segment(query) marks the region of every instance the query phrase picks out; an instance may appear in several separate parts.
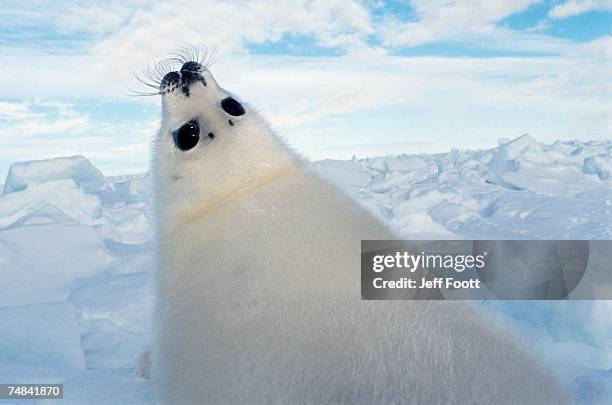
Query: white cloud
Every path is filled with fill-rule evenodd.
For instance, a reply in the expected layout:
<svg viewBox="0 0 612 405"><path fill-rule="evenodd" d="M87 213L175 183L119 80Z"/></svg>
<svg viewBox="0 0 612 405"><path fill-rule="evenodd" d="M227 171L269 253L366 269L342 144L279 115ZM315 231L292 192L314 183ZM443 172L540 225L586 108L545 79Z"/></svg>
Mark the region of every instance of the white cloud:
<svg viewBox="0 0 612 405"><path fill-rule="evenodd" d="M488 35L495 29L495 23L508 16L521 11L542 0L519 0L515 1L497 0L413 0L411 3L418 17L417 22L404 22L397 19L391 18L382 27L381 34L385 43L390 46L416 46L437 41L455 41L460 40L467 35L482 34Z"/></svg>
<svg viewBox="0 0 612 405"><path fill-rule="evenodd" d="M28 102L0 102L0 122L4 123L0 129L0 138L3 142L23 142L26 138L54 135L62 135L76 132L83 133L90 129L90 122L87 116L76 114L71 107L65 103L38 101ZM42 108L51 108L50 112L43 112L38 109Z"/></svg>
<svg viewBox="0 0 612 405"><path fill-rule="evenodd" d="M92 34L101 34L108 33L116 29L131 16L136 8L144 6L147 2L143 0L108 0L102 3L88 2L73 0L56 1L52 2L36 0L26 2L11 0L5 0L0 11L0 20L5 28L16 28L36 26L39 34L51 31L55 34L64 35L79 33Z"/></svg>
<svg viewBox="0 0 612 405"><path fill-rule="evenodd" d="M100 56L98 66L102 71L116 70L118 66L130 66L133 70L159 58L178 45L185 44L200 44L226 54L243 53L245 44L279 40L286 34L312 36L321 46L328 47L350 48L364 45L364 37L374 32L368 11L359 2L352 0L316 0L308 2L281 0L273 2L263 1L228 1L224 2L209 0L200 1L182 0L174 3L157 3L145 12L138 12L115 33L95 46L94 53Z"/></svg>
<svg viewBox="0 0 612 405"><path fill-rule="evenodd" d="M55 32L88 30L92 33L105 33L99 40L83 39L77 49L54 49L50 51L43 47L16 47L0 43L0 52L3 56L3 66L9 74L0 78L0 97L18 93L25 98L45 94L103 98L124 96L135 83L133 75L149 64L167 56L169 51L181 45L203 46L216 51L221 55L234 57L247 54L245 44L277 41L287 34L309 37L321 46L360 52L370 51L365 38L375 32L368 10L357 0L319 0L299 2L290 0L268 1L256 1L180 0L172 2L156 1L134 9L142 1L132 0L124 4L118 1L81 5L70 3L64 8L56 4L49 8L30 6L20 11L0 10L0 22L19 20L32 24L51 24ZM27 85L22 81L14 77L28 77ZM37 63L26 63L33 60Z"/></svg>
<svg viewBox="0 0 612 405"><path fill-rule="evenodd" d="M595 112L603 115L612 108L612 89L604 83L611 83L612 76L600 51L610 43L602 40L577 47L566 55L542 57L463 58L379 56L373 60L360 59L351 55L340 58L320 58L315 60L279 58L259 59L246 64L240 63L241 69L218 70L219 80L248 100L257 100L262 111L277 126L288 128L304 126L349 113L388 108L402 104L408 110L426 103L440 110L452 105L462 106L471 105L475 110L489 108L517 114L523 109L532 108L569 116L585 116Z"/></svg>
<svg viewBox="0 0 612 405"><path fill-rule="evenodd" d="M146 2L141 0L119 0L107 1L102 4L77 2L67 7L64 6L58 15L55 24L59 32L63 33L78 32L87 32L97 34L107 33L115 30L129 19L133 14L135 9L146 4Z"/></svg>
<svg viewBox="0 0 612 405"><path fill-rule="evenodd" d="M578 15L592 11L608 11L612 10L612 0L568 0L563 3L555 5L549 12L549 17L560 19Z"/></svg>
<svg viewBox="0 0 612 405"><path fill-rule="evenodd" d="M572 42L536 33L524 33L493 26L499 19L524 9L538 0L522 0L511 2L501 0L413 1L421 20L411 23L392 21L374 22L365 6L355 0L317 0L310 2L282 0L276 2L252 1L181 0L176 2L153 2L130 13L124 11L117 20L100 18L109 33L80 52L4 47L0 49L6 74L0 75L0 98L18 94L22 97L52 96L85 97L103 100L124 99L130 88L142 89L132 75L139 72L148 64L166 56L168 51L182 44L201 44L218 51L219 61L214 70L245 71L239 65L259 58L248 54L243 46L248 42L259 43L278 40L287 33L314 37L320 45L344 50L348 55L363 56L361 63L369 64L371 71L376 72L376 61L387 56L388 50L368 45L366 38L370 35L378 35L388 47L448 39L457 40L486 49L565 53L576 46ZM83 16L85 22L97 14L106 15L122 3L110 2L76 8L63 17L71 21ZM138 0L131 0L128 5L138 4ZM13 78L27 78L27 82ZM146 102L155 100L141 99Z"/></svg>
<svg viewBox="0 0 612 405"><path fill-rule="evenodd" d="M11 120L21 120L28 119L39 115L31 111L29 103L25 102L4 102L0 101L0 121Z"/></svg>
<svg viewBox="0 0 612 405"><path fill-rule="evenodd" d="M158 124L157 120L136 125L125 122L99 122L75 107L83 99L105 103L129 100L124 95L137 84L132 75L180 44L203 44L218 51L218 61L211 69L221 84L258 107L282 133L301 138L295 143L307 145L305 138L311 134L324 138L317 125L332 126L354 113L373 114L399 107L407 112L424 110L432 126L465 108L482 113L482 121L488 120L487 113L500 111L517 120L531 111L541 111L544 117L540 127L549 130L551 136L560 137L555 121L562 117L569 133L609 134L612 92L610 64L612 40L608 37L580 44L534 32L527 33L496 26L496 22L537 2L532 0L414 1L419 20L411 22L374 18L359 0L292 2L181 0L177 2L153 2L131 10L138 0L125 2L100 3L72 8L62 15L57 5L52 13L68 31L90 32L96 39L87 38L77 49L48 49L37 47L0 45L3 73L0 77L0 100L20 98L27 101L0 103L0 146L4 161L80 153L102 160L128 162L135 159L145 166L149 142ZM501 58L393 57L392 47L448 40L459 41L482 49L532 51L553 54L549 56ZM250 55L244 44L278 40L288 34L311 37L320 45L340 50L343 56L308 58ZM399 121L402 117L388 116L376 124L387 132L387 121ZM459 138L467 131L459 118L457 131L446 136ZM368 45L370 35L381 39L385 47ZM158 97L136 99L157 106ZM406 126L397 130L412 134L416 127ZM397 134L389 133L384 142L391 144ZM327 137L328 149L335 148L334 139ZM432 135L424 130L419 139ZM522 127L518 133L529 131L530 127Z"/></svg>

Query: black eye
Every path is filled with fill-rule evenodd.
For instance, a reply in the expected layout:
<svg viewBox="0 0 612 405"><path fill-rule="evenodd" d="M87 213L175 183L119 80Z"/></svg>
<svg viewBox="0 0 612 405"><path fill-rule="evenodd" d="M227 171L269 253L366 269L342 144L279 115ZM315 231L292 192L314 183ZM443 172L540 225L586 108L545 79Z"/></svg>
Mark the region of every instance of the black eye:
<svg viewBox="0 0 612 405"><path fill-rule="evenodd" d="M200 131L198 123L195 121L190 121L181 127L173 133L174 140L176 145L180 150L185 151L189 150L196 146L199 140L199 135Z"/></svg>
<svg viewBox="0 0 612 405"><path fill-rule="evenodd" d="M240 116L245 114L245 110L243 106L236 100L232 97L227 97L221 101L221 105L224 111L230 115L235 116Z"/></svg>

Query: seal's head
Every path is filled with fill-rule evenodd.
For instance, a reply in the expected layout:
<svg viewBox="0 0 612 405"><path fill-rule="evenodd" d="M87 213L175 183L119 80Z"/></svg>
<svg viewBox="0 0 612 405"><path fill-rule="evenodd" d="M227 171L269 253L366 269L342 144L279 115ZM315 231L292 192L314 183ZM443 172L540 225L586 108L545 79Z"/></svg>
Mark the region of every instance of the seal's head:
<svg viewBox="0 0 612 405"><path fill-rule="evenodd" d="M161 82L159 90L162 96L162 125L155 144L154 166L156 170L157 196L161 203L159 208L171 215L193 216L219 205L236 196L270 180L288 170L296 164L297 160L278 139L260 115L237 97L220 87L209 70L200 62L188 61L182 64L180 70L166 73Z"/></svg>

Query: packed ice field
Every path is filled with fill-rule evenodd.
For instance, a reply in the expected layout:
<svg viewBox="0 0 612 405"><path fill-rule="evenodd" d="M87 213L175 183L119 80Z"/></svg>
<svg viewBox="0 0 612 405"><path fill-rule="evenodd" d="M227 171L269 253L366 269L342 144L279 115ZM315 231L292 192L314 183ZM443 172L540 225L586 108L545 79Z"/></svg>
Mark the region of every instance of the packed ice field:
<svg viewBox="0 0 612 405"><path fill-rule="evenodd" d="M137 359L151 346L154 293L152 286L153 257L151 243L153 232L150 208L151 187L149 174L106 177L82 155L38 161L16 162L9 168L0 199L0 383L64 382L64 403L79 404L152 403L151 382L136 375ZM392 228L401 239L612 239L612 141L561 141L545 145L525 134L513 140L500 140L497 146L487 150L456 150L436 155L402 155L346 160L328 160L309 163L313 171L337 186ZM557 302L499 301L478 304L498 314L562 380L576 400L585 403L611 403L612 391L612 304L605 301Z"/></svg>

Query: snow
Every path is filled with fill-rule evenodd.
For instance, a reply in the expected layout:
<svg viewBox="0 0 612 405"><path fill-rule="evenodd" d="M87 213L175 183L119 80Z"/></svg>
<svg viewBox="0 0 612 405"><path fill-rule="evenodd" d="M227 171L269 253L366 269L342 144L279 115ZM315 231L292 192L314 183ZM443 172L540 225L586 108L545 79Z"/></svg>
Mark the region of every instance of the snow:
<svg viewBox="0 0 612 405"><path fill-rule="evenodd" d="M76 156L32 162L21 162L11 165L0 200L0 353L0 382L30 382L62 381L65 385L65 399L60 403L152 403L150 382L135 375L139 357L151 345L153 296L152 275L151 179L149 175L104 177L85 157ZM610 239L612 231L612 141L540 143L526 134L514 140L501 139L498 146L489 150L457 151L434 155L402 155L340 161L331 159L310 164L311 169L337 186L394 229L399 237L415 239ZM559 302L517 302L493 301L482 304L503 317L561 377L576 398L586 403L608 403L612 392L612 305L605 301Z"/></svg>

